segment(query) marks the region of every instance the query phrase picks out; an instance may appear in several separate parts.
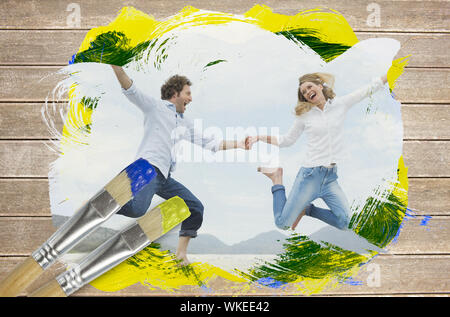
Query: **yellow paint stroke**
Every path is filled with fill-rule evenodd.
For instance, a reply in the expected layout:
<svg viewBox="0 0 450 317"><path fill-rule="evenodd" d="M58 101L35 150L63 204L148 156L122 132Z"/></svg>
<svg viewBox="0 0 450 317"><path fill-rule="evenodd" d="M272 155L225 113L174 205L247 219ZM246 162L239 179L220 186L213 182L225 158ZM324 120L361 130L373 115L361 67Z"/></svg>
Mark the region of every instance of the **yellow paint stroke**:
<svg viewBox="0 0 450 317"><path fill-rule="evenodd" d="M247 12L241 16L231 14L199 10L193 7L186 7L177 14L163 21L157 21L151 16L131 7L124 7L119 13L115 20L108 25L95 28L89 31L80 47L79 52L88 49L90 44L98 35L110 31L122 32L130 41L131 46L159 37L173 30L178 30L194 26L220 24L235 22L249 23L271 32L280 32L301 28L314 30L322 41L336 43L351 46L358 42L356 36L344 17L336 11L324 8L318 8L301 12L293 16L288 16L274 13L267 6L256 5ZM237 274L233 274L206 263L193 263L187 267L181 268L174 259L174 255L154 247L148 247L142 251L90 283L97 289L108 292L118 291L136 283L140 283L151 289L158 289L168 291L178 290L183 286L207 286L217 278L222 278L228 281L239 283L241 290L248 289L249 282ZM88 126L91 122L92 111L83 107L79 102L70 102L71 108L64 126L63 138L73 139L79 131L73 127ZM339 287L339 283L332 277L321 279L309 279L300 277L295 282L291 283L299 293L306 294L318 293L327 288ZM403 59L395 60L388 74L389 86L393 89L395 81L402 72L407 62ZM401 186L397 186L395 194L402 197L406 195L407 185L406 168L401 157L399 163L399 179ZM69 99L75 99L74 86L69 94ZM356 267L349 271L350 275L356 274L360 268ZM363 263L367 258L361 259Z"/></svg>
<svg viewBox="0 0 450 317"><path fill-rule="evenodd" d="M408 63L410 55L408 55L408 56L394 60L391 67L390 67L388 71L387 76L389 87L391 91L394 89L396 81L399 77L404 71L404 69Z"/></svg>
<svg viewBox="0 0 450 317"><path fill-rule="evenodd" d="M217 277L221 277L229 281L245 283L247 280L206 263L193 263L186 267L180 266L172 254L167 251L162 251L156 248L148 247L132 257L130 261L125 261L90 283L91 285L100 290L108 292L112 292L120 290L137 283L141 283L151 290L175 291L184 286L204 286L208 287L210 281L214 281Z"/></svg>
<svg viewBox="0 0 450 317"><path fill-rule="evenodd" d="M111 31L122 32L130 41L129 46L133 47L146 41L161 37L171 31L185 29L196 26L225 24L232 22L241 22L255 25L271 32L279 32L303 28L313 30L317 33L318 38L325 42L339 43L351 46L358 42L357 38L348 23L337 11L321 8L300 12L294 16L289 16L273 13L269 7L262 5L256 5L242 16L225 13L200 10L190 6L185 7L177 14L163 21L156 21L153 16L144 13L132 7L125 7L121 9L116 19L106 26L101 26L90 30L85 37L77 53L87 50L98 35ZM92 111L86 110L81 103L71 102L67 120L71 128L64 127L62 137L61 144L70 146L71 142L83 143L79 135L81 131L92 123ZM75 86L69 92L69 100L75 99L74 90Z"/></svg>

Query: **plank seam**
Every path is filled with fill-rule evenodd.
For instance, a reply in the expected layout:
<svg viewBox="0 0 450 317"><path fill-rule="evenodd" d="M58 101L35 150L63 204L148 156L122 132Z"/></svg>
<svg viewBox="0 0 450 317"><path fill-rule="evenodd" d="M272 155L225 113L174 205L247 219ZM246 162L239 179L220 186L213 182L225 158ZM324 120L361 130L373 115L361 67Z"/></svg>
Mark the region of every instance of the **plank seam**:
<svg viewBox="0 0 450 317"><path fill-rule="evenodd" d="M402 33L406 34L410 33L425 34L450 34L450 31L446 29L426 30L402 29L368 29L364 28L358 29L359 28L354 29L352 28L353 32L357 33L397 33L402 34ZM59 27L51 28L34 28L0 27L0 31L69 31L81 31L85 32L97 27L104 26L99 24L98 26L93 26L90 28L57 28Z"/></svg>

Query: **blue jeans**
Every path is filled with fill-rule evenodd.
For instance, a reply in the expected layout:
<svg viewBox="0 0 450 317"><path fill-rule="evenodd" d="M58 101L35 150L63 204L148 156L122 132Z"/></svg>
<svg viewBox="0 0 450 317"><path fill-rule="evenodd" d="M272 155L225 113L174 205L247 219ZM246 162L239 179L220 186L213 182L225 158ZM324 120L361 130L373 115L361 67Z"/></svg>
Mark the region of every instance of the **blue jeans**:
<svg viewBox="0 0 450 317"><path fill-rule="evenodd" d="M159 169L155 167L157 174L152 181L137 193L135 197L122 207L118 213L119 214L129 217L136 218L143 216L147 211L151 203L154 193L166 200L171 198L177 196L183 199L188 207L191 214L188 218L183 221L181 225L180 236L188 236L193 238L197 236L197 231L201 226L203 219L203 214L204 208L202 204L186 187L169 176L167 179L163 176Z"/></svg>
<svg viewBox="0 0 450 317"><path fill-rule="evenodd" d="M286 199L285 188L283 185L275 185L272 187L273 199L273 209L276 227L285 230L292 226L299 214L306 208L306 215L319 219L335 227L343 230L348 228L350 209L347 199L337 181L337 168L335 164L334 166L329 168L321 166L309 168L301 168L298 173L288 199ZM325 209L314 206L311 202L318 198L323 199L330 209Z"/></svg>

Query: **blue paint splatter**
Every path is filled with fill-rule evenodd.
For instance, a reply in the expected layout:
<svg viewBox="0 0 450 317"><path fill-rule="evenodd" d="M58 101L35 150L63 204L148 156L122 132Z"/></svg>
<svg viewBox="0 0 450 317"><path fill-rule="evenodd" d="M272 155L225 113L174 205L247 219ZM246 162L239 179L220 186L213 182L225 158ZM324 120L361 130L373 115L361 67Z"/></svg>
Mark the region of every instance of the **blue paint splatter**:
<svg viewBox="0 0 450 317"><path fill-rule="evenodd" d="M414 211L408 208L406 208L405 215L405 220L409 220L406 218L417 218L417 217L414 213Z"/></svg>
<svg viewBox="0 0 450 317"><path fill-rule="evenodd" d="M75 53L74 56L73 54L71 60L69 60L69 65L74 64L76 55Z"/></svg>
<svg viewBox="0 0 450 317"><path fill-rule="evenodd" d="M202 285L200 286L201 290L205 291L207 293L213 293L213 289L210 288L205 285Z"/></svg>
<svg viewBox="0 0 450 317"><path fill-rule="evenodd" d="M423 216L425 217L421 220L420 225L421 226L426 226L431 218L433 217L430 216Z"/></svg>
<svg viewBox="0 0 450 317"><path fill-rule="evenodd" d="M281 282L274 279L270 277L265 277L257 280L256 282L265 286L273 288L279 288L287 283L284 282Z"/></svg>
<svg viewBox="0 0 450 317"><path fill-rule="evenodd" d="M131 190L133 195L134 196L146 185L155 177L156 173L155 169L147 160L140 158L125 168L127 174L130 181Z"/></svg>
<svg viewBox="0 0 450 317"><path fill-rule="evenodd" d="M400 225L398 230L396 234L393 239L392 238L391 244L395 244L397 241L401 231L403 227L403 221Z"/></svg>
<svg viewBox="0 0 450 317"><path fill-rule="evenodd" d="M342 284L346 284L355 286L362 285L363 285L363 281L361 281L353 279L353 277L349 277L339 282Z"/></svg>

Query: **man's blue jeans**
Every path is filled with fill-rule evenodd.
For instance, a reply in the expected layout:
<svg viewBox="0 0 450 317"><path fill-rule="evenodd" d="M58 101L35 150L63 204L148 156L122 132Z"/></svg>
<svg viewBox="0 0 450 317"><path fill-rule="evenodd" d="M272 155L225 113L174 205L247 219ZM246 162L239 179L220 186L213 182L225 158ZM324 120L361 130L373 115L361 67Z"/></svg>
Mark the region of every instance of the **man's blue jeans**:
<svg viewBox="0 0 450 317"><path fill-rule="evenodd" d="M188 236L193 238L197 236L197 231L201 226L203 219L203 214L204 208L202 204L186 187L169 176L167 179L163 176L159 169L155 167L157 174L153 180L137 193L135 197L122 207L118 214L120 214L128 217L137 218L143 216L147 211L151 203L154 193L166 200L171 198L177 196L183 199L188 207L191 214L189 217L182 222L181 229L179 233L180 236Z"/></svg>
<svg viewBox="0 0 450 317"><path fill-rule="evenodd" d="M273 199L273 209L276 227L285 230L292 226L299 214L306 208L306 215L319 219L339 229L347 229L349 224L349 217L350 211L348 202L344 193L337 182L337 165L331 167L325 167L321 166L309 168L301 168L298 173L288 199L286 199L285 188L283 185L275 185L272 187ZM318 198L322 198L330 209L325 209L314 206L311 202Z"/></svg>

